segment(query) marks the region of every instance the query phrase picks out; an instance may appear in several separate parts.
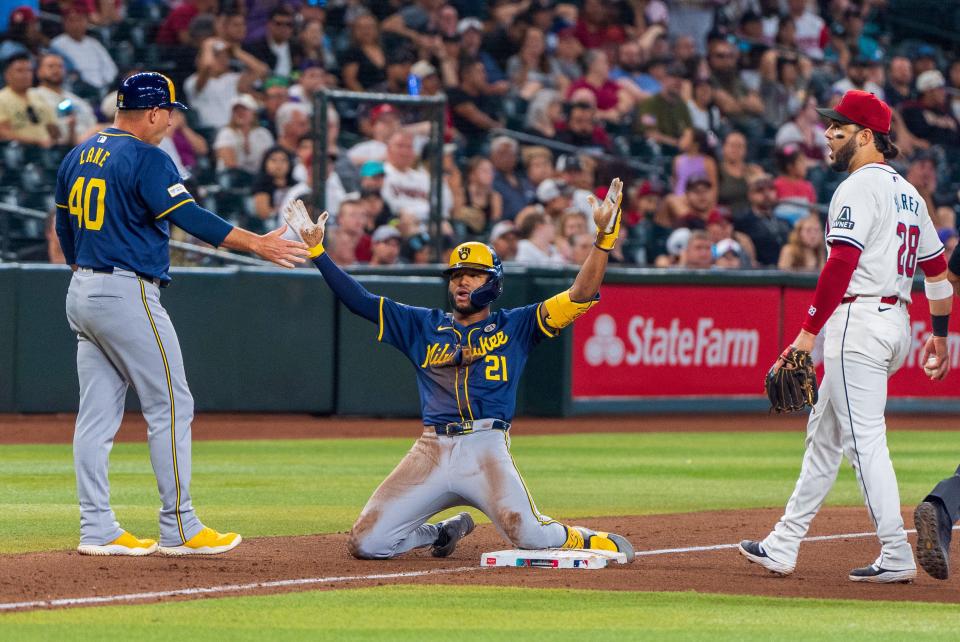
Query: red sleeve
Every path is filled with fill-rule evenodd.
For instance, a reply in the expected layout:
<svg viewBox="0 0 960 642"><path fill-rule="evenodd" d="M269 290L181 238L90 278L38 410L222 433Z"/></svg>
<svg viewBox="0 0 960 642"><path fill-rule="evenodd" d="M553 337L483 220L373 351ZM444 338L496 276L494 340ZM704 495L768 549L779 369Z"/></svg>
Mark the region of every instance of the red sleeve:
<svg viewBox="0 0 960 642"><path fill-rule="evenodd" d="M848 244L840 242L834 242L831 246L830 256L821 272L810 308L807 317L802 325L802 329L816 335L839 305L846 291L853 273L857 266L861 253L860 249Z"/></svg>
<svg viewBox="0 0 960 642"><path fill-rule="evenodd" d="M935 276L941 274L947 270L947 263L943 252L933 258L918 262L919 267L922 269L925 276Z"/></svg>

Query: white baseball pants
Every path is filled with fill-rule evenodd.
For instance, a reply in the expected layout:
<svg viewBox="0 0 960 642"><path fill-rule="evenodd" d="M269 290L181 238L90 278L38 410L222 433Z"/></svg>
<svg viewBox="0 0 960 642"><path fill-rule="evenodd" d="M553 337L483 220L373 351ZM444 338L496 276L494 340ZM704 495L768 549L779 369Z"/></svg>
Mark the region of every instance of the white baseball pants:
<svg viewBox="0 0 960 642"><path fill-rule="evenodd" d="M881 544L881 552L875 563L886 570L905 570L915 568L914 558L904 530L897 481L887 446L884 413L887 395L887 381L903 364L910 348L909 316L904 304L883 305L877 297L861 297L851 303L840 305L825 325L824 361L825 373L819 389L819 401L810 413L807 429L806 448L799 478L781 519L761 545L772 560L795 567L801 541L835 480L843 454L853 466L870 516Z"/></svg>

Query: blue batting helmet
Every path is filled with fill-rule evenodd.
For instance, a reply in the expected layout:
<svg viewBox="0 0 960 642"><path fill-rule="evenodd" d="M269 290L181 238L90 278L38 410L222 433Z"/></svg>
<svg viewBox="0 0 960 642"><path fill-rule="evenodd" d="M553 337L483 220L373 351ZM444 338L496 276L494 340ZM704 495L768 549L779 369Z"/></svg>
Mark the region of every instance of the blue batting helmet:
<svg viewBox="0 0 960 642"><path fill-rule="evenodd" d="M478 242L467 242L455 247L450 256L448 267L444 271L444 275L449 278L454 272L460 269L473 269L483 271L492 277L483 285L474 290L470 295L471 304L478 309L485 308L494 302L503 292L503 270L501 261L495 251L485 244Z"/></svg>
<svg viewBox="0 0 960 642"><path fill-rule="evenodd" d="M144 72L131 75L122 82L118 90L117 99L117 109L122 110L130 110L149 109L153 107L187 109L186 105L176 101L176 95L174 85L171 79L164 75L156 72Z"/></svg>

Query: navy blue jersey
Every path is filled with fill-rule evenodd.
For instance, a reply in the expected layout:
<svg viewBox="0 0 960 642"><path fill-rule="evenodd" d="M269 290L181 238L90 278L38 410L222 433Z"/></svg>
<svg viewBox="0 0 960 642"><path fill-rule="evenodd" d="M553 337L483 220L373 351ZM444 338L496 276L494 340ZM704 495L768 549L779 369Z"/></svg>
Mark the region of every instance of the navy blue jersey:
<svg viewBox="0 0 960 642"><path fill-rule="evenodd" d="M57 227L68 263L94 268L118 267L163 280L169 280L169 223L165 217L178 208L195 201L184 185L173 161L165 152L120 129L108 128L83 142L68 153L59 168L56 187Z"/></svg>
<svg viewBox="0 0 960 642"><path fill-rule="evenodd" d="M531 349L545 336L554 337L557 333L540 322L540 303L518 308L497 310L485 319L469 326L462 326L454 321L451 315L440 310L406 306L381 296L378 340L387 342L402 351L416 367L423 421L426 426L476 419L489 418L513 421L518 383ZM474 360L468 365L456 365L458 348L472 348Z"/></svg>

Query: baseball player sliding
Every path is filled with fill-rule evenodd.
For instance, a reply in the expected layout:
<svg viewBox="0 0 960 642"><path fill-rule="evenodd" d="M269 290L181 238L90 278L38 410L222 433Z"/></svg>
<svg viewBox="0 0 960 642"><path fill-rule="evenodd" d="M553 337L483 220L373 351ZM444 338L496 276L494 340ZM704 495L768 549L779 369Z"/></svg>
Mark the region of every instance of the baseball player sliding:
<svg viewBox="0 0 960 642"><path fill-rule="evenodd" d="M829 207L827 239L829 254L800 333L773 367L774 372L785 363L795 363L798 352L806 359L817 333L825 327L824 378L808 421L805 453L798 482L781 519L764 541L741 541L738 551L750 560L779 575L788 575L795 570L800 543L833 483L844 453L852 464L882 548L874 563L848 572L851 581L882 583L912 581L917 571L901 518L898 485L886 443L884 414L888 378L902 366L911 345L907 307L916 268L923 270L934 335L926 341L923 358L930 377L942 377L948 367L946 337L953 290L948 280L942 246L918 191L885 162L899 154L889 137L892 110L872 94L851 89L835 108L817 110L830 121L826 132L833 170L850 172L848 177L837 189Z"/></svg>
<svg viewBox="0 0 960 642"><path fill-rule="evenodd" d="M291 227L299 232L330 288L350 311L377 325L377 340L391 344L406 355L416 370L424 428L423 433L392 473L377 488L353 526L348 545L351 555L365 559L388 559L416 548L431 546L434 557L450 556L459 540L472 532L475 523L466 511L441 523L425 523L436 513L458 505L471 505L486 514L505 538L518 548L585 548L625 552L629 561L635 556L631 544L620 535L565 525L539 512L510 454L510 429L518 383L530 351L544 338L553 337L596 304L609 253L617 239L620 222L621 181L615 178L603 203L592 202L598 231L595 244L570 289L540 303L519 308L491 311L491 305L503 291L502 263L490 247L473 241L455 247L445 272L451 312L408 306L374 295L335 265L322 246L327 212L313 225L299 200L283 212Z"/></svg>
<svg viewBox="0 0 960 642"><path fill-rule="evenodd" d="M74 270L67 296L66 310L70 326L78 338L77 358L80 398L74 441L74 456L81 516L80 554L144 556L158 550L156 540L139 538L121 528L109 503L108 456L122 419L127 388L132 385L137 392L148 429L150 455L161 498L159 551L169 555L213 554L228 551L241 543L240 534L218 532L201 524L190 500L192 399L175 330L159 298L161 288L169 284L169 226L171 222L212 245L250 251L285 267L304 262L308 251L302 243L279 238L285 228L262 236L234 227L211 212L199 207L182 182L170 157L156 146L170 129L170 112L187 107L176 101L173 83L160 73L130 75L119 87L115 125L99 132L70 151L59 168L56 189L56 230L66 260Z"/></svg>

